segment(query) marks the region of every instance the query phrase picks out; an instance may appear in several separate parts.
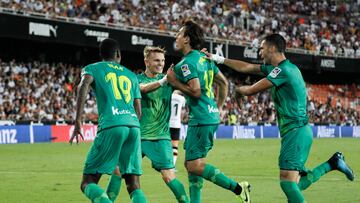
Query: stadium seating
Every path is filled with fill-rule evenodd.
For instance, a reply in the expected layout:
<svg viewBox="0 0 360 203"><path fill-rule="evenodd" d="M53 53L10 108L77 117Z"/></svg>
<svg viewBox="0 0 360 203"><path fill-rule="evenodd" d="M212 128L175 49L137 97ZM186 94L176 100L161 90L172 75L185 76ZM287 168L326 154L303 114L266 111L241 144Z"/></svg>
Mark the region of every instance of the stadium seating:
<svg viewBox="0 0 360 203"><path fill-rule="evenodd" d="M80 73L80 67L76 67L71 65L60 63L55 64L43 63L36 61L29 63L22 63L14 61L0 63L0 120L11 120L18 123L27 122L48 122L52 123L68 121L74 120L75 110L75 91ZM311 122L327 124L344 124L357 125L360 120L360 103L359 99L360 91L360 86L352 85L318 84L307 84L309 104L308 110ZM276 121L276 115L273 102L271 100L269 91L258 94L253 96L238 98L232 93L236 85L243 84L249 84L257 81L249 77L242 81L235 75L228 76L229 82L229 96L226 101L225 108L225 114L222 122L229 125L236 124L274 124ZM84 110L84 121L97 123L97 108L94 95L90 94ZM187 110L182 122L187 122Z"/></svg>

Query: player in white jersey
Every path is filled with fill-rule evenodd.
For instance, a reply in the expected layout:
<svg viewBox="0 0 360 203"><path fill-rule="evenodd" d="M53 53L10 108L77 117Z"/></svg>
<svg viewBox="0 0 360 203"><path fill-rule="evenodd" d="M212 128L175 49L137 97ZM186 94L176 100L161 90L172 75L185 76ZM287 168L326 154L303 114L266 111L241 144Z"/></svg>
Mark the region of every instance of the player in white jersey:
<svg viewBox="0 0 360 203"><path fill-rule="evenodd" d="M185 103L186 101L181 91L177 90L175 90L172 95L171 104L170 128L170 131L172 143L173 153L174 164L175 166L178 154L178 146L180 134L181 122L181 116L182 108L185 107Z"/></svg>

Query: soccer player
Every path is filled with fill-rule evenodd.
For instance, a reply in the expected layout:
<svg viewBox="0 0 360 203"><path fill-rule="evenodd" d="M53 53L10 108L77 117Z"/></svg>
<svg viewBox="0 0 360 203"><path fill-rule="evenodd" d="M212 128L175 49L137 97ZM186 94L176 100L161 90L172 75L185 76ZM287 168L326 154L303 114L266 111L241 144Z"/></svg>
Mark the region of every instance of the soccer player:
<svg viewBox="0 0 360 203"><path fill-rule="evenodd" d="M281 138L281 146L279 159L280 177L280 185L287 198L290 203L299 203L306 202L301 192L317 181L322 176L332 170L337 170L345 174L350 181L354 181L354 176L353 172L345 162L342 152L336 152L330 159L311 170L305 169L305 164L312 144L313 134L311 128L308 123L308 118L306 108L306 87L301 73L297 66L291 63L285 56L286 41L280 34L272 34L265 37L260 46L260 56L264 59L264 64L251 64L243 61L227 59L217 55L213 55L204 51L208 57L220 64L224 64L237 71L243 73L253 73L267 76L251 86L245 86L237 87L236 91L242 95L251 95L265 90L271 88L272 95L277 113L279 127Z"/></svg>
<svg viewBox="0 0 360 203"><path fill-rule="evenodd" d="M175 90L172 95L171 102L171 106L170 127L170 132L172 145L173 151L173 160L175 166L177 164L176 163L178 155L178 147L180 135L182 108L185 107L185 103L186 101L181 91L177 90Z"/></svg>
<svg viewBox="0 0 360 203"><path fill-rule="evenodd" d="M216 167L206 163L206 158L207 154L213 145L213 138L220 122L220 112L227 95L228 82L224 76L213 62L205 58L205 54L200 53L198 50L204 40L204 34L200 26L191 20L187 20L176 35L176 49L184 55L183 58L174 68L170 68L167 73L167 80L175 88L186 94L187 101L190 111L190 117L188 125L187 136L184 144L185 154L185 166L188 172L190 198L192 203L201 202L201 191L203 184L203 178L214 183L222 188L230 190L236 194L240 202L250 202L249 190L250 186L248 182L244 182L238 183L226 176ZM212 87L213 81L218 85L219 91L217 103L214 99L214 95Z"/></svg>
<svg viewBox="0 0 360 203"><path fill-rule="evenodd" d="M158 47L147 46L144 50L144 60L146 67L145 72L138 75L138 78L142 95L141 108L142 106L142 118L140 122L141 134L141 140L142 154L150 159L152 163L152 167L156 170L160 172L164 181L173 193L178 201L182 203L189 201L182 183L175 176L169 125L170 113L171 97L173 89L166 81L166 76L162 73L165 63L165 50Z"/></svg>
<svg viewBox="0 0 360 203"><path fill-rule="evenodd" d="M103 174L112 174L117 165L127 185L127 188L133 203L142 203L147 201L140 187L139 177L142 173L141 168L141 155L139 119L141 115L141 96L137 78L135 74L123 66L119 64L121 59L119 45L115 40L108 38L101 42L100 47L100 55L103 61L86 66L82 71L81 80L78 89L76 109L76 117L74 131L69 142L73 143L74 138L78 144L79 138L79 134L82 138L81 129L81 120L84 104L88 94L90 85L95 93L99 114L97 135L88 153L84 168L82 181L80 186L83 193L93 202L110 203L111 201L108 195L111 191L105 192L98 184L99 180Z"/></svg>

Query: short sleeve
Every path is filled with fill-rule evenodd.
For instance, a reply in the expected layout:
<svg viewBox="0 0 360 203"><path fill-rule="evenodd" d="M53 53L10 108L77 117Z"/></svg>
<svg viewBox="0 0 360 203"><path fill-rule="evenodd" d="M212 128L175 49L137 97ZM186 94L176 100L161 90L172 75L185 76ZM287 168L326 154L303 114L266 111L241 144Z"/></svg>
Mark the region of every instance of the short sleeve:
<svg viewBox="0 0 360 203"><path fill-rule="evenodd" d="M260 67L261 72L265 74L263 75L268 75L271 71L273 68L273 66L271 65L262 64Z"/></svg>
<svg viewBox="0 0 360 203"><path fill-rule="evenodd" d="M85 75L89 75L93 76L93 74L91 66L87 66L83 68L81 73L81 77L83 77Z"/></svg>
<svg viewBox="0 0 360 203"><path fill-rule="evenodd" d="M134 99L141 99L141 93L139 85L139 82L137 77L134 77L134 80L132 81L133 83Z"/></svg>
<svg viewBox="0 0 360 203"><path fill-rule="evenodd" d="M267 76L266 78L273 83L277 87L287 82L288 78L286 72L279 67L275 67Z"/></svg>
<svg viewBox="0 0 360 203"><path fill-rule="evenodd" d="M177 78L186 83L190 80L194 78L198 78L198 74L197 71L196 66L190 63L186 63L186 62L182 64L175 67L175 71Z"/></svg>

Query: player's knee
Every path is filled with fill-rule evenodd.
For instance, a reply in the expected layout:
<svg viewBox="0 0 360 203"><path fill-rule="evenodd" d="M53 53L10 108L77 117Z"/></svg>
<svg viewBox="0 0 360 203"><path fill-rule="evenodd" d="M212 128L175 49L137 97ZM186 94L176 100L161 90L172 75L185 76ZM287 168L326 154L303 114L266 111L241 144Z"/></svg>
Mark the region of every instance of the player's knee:
<svg viewBox="0 0 360 203"><path fill-rule="evenodd" d="M80 186L80 190L84 193L85 193L85 189L88 184L89 183L83 182L81 182Z"/></svg>
<svg viewBox="0 0 360 203"><path fill-rule="evenodd" d="M162 170L161 172L162 176L162 180L163 179L165 183L169 183L170 182L174 179L176 178L175 173L174 174L173 170L169 169L167 170Z"/></svg>
<svg viewBox="0 0 360 203"><path fill-rule="evenodd" d="M141 188L140 187L140 186L139 182L135 182L133 183L127 184L127 189L129 194L130 194L137 189Z"/></svg>
<svg viewBox="0 0 360 203"><path fill-rule="evenodd" d="M198 161L188 161L190 162L186 162L185 165L186 168L189 173L197 174L198 175L202 174L202 168L203 170L202 163Z"/></svg>
<svg viewBox="0 0 360 203"><path fill-rule="evenodd" d="M134 175L129 175L127 174L123 176L125 180L127 187L128 193L130 194L135 190L140 188L139 177Z"/></svg>
<svg viewBox="0 0 360 203"><path fill-rule="evenodd" d="M280 173L280 180L286 180L291 181L298 182L299 177L299 173L296 171L281 170Z"/></svg>
<svg viewBox="0 0 360 203"><path fill-rule="evenodd" d="M114 171L113 174L117 176L121 176L121 174L118 166L117 166Z"/></svg>

